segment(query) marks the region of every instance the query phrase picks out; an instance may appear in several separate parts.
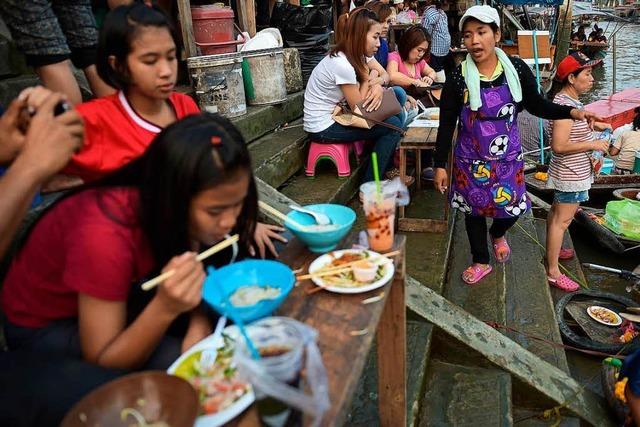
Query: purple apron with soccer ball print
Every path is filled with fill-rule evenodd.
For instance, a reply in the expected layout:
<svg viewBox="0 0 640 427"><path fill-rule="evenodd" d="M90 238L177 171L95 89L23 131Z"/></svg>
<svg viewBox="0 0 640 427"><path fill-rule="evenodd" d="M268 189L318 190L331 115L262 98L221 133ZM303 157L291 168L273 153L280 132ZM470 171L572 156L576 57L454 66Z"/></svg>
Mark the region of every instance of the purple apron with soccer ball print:
<svg viewBox="0 0 640 427"><path fill-rule="evenodd" d="M471 110L468 101L463 105L454 154L453 176L450 194L450 202L452 207L466 214L497 218L517 217L530 209L530 202L527 197L524 176L524 164L517 122L517 106L506 83L497 87L481 88L480 93L482 105L477 112Z"/></svg>

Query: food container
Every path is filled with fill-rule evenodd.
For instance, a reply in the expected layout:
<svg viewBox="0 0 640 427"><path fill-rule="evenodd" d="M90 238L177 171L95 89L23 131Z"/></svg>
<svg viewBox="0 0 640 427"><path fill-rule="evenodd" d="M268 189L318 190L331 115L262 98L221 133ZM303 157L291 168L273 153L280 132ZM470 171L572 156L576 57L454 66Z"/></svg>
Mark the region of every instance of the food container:
<svg viewBox="0 0 640 427"><path fill-rule="evenodd" d="M377 264L364 260L353 265L352 269L355 279L359 282L367 283L372 282L375 278L378 268Z"/></svg>

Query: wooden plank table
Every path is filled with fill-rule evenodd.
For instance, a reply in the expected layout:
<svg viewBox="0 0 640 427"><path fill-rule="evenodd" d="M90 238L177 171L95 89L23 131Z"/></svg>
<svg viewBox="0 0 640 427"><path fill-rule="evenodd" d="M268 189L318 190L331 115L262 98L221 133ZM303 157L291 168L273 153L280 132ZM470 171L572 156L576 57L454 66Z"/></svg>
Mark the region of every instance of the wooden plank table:
<svg viewBox="0 0 640 427"><path fill-rule="evenodd" d="M406 321L405 298L405 236L396 236L393 250L401 250L401 255L395 258L396 271L393 279L383 287L363 294L339 294L323 291L307 294L307 290L313 287L309 280L298 283L276 314L293 318L311 326L319 332L318 345L327 371L331 406L321 422L325 426L339 426L345 424L350 405L376 334L377 339L379 412L381 426L406 426ZM298 240L294 238L278 258L293 269L301 269L306 272L310 263L320 255L312 253ZM242 426L254 426L257 419L255 407L246 412L238 424ZM350 248L357 237L357 233L352 232L339 247ZM380 301L364 305L361 301L379 295L383 296Z"/></svg>
<svg viewBox="0 0 640 427"><path fill-rule="evenodd" d="M400 153L400 174L402 182L405 182L405 178L407 174L407 151L415 151L416 165L416 186L419 191L421 188L421 180L420 173L422 172L420 150L435 149L435 145L437 133L437 128L409 127L405 135L400 142L399 147ZM405 217L405 207L401 206L399 208L398 231L405 231L432 232L444 232L448 226L448 214L449 208L448 203L445 203L445 210L444 219L412 218ZM452 161L450 157L447 167L448 176L451 177L451 167Z"/></svg>

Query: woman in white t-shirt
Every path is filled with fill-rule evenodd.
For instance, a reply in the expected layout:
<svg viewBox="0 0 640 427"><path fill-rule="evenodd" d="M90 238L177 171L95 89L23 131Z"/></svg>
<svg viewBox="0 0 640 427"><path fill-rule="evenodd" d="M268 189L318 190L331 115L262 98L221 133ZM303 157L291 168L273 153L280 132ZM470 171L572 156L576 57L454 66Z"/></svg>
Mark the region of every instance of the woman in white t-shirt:
<svg viewBox="0 0 640 427"><path fill-rule="evenodd" d="M374 150L377 154L381 174L385 172L391 164L394 152L401 137L400 133L390 128L378 125L368 129L344 126L334 121L332 116L335 106L344 98L352 108L364 99L364 107L371 112L380 107L382 101L383 85L389 82L388 74L373 57L380 45L380 35L382 27L375 13L365 8L358 8L340 17L338 28L344 27L335 48L314 68L307 85L304 98L304 127L313 141L331 143L365 140L374 141ZM389 117L385 122L400 128L404 125L404 110L397 115ZM369 181L374 180L372 165L368 166L364 180ZM395 91L401 106L406 103L406 96L403 91Z"/></svg>

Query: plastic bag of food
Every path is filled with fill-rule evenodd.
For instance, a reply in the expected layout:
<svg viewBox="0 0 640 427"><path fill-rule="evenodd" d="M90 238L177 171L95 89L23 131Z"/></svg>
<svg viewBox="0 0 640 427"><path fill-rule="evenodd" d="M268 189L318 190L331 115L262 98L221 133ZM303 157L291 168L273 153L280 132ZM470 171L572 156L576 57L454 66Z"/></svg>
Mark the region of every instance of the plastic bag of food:
<svg viewBox="0 0 640 427"><path fill-rule="evenodd" d="M611 201L607 203L604 216L605 222L610 229L619 234L635 239L640 239L640 201L636 201L627 199L616 201Z"/></svg>
<svg viewBox="0 0 640 427"><path fill-rule="evenodd" d="M314 417L313 425L319 425L325 412L330 406L328 394L328 381L321 355L316 343L317 330L290 318L282 317L269 317L247 325L247 332L252 342L262 357L257 360L252 358L244 340L239 340L233 357L241 379L252 384L256 397L258 412L265 425L279 425L289 418L288 407L296 409ZM305 371L305 382L311 394L306 394L301 385L301 370ZM266 405L270 405L264 411L260 409Z"/></svg>

